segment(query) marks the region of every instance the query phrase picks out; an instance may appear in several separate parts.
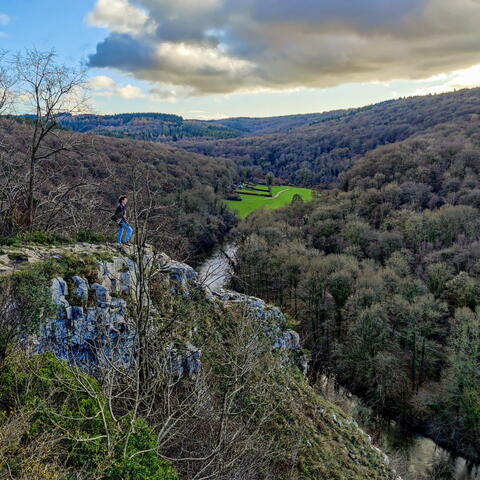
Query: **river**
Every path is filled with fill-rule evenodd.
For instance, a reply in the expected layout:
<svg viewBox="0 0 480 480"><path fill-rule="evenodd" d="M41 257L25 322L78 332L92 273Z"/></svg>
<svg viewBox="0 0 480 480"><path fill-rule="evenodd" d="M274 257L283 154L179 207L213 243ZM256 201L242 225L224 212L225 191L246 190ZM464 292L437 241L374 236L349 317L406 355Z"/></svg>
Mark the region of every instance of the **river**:
<svg viewBox="0 0 480 480"><path fill-rule="evenodd" d="M457 457L437 445L429 438L407 431L392 420L378 416L357 397L348 392L333 381L324 378L319 388L328 399L339 406L347 413L353 416L364 429L370 433L374 440L375 444L385 451L392 459L392 463L404 480L480 480L480 466L472 464L461 457ZM216 249L198 268L200 282L212 289L227 287L231 279L237 248L232 242ZM374 432L370 427L375 424ZM437 474L431 474L433 468Z"/></svg>
<svg viewBox="0 0 480 480"><path fill-rule="evenodd" d="M232 261L234 261L237 248L234 244L226 244L225 246L219 247L213 251L211 255L198 267L199 278L202 283L212 289L219 289L227 286L230 281L233 271Z"/></svg>

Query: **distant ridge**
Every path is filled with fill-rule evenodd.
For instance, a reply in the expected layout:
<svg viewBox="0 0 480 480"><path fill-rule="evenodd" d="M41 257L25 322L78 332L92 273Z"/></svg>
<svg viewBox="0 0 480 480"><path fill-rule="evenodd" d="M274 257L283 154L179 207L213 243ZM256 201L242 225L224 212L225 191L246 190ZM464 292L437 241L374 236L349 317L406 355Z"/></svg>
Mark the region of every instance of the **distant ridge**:
<svg viewBox="0 0 480 480"><path fill-rule="evenodd" d="M287 183L308 186L335 182L339 174L347 169L358 159L380 146L402 141L419 134L426 133L442 124L457 123L468 123L473 128L479 128L478 117L480 113L480 87L442 94L412 97L390 100L359 108L329 112L315 116L306 116L302 125L287 129L289 118L273 117L269 122L274 123L276 118L280 119L274 128L271 124L267 130L258 129L256 134L238 138L218 140L196 139L181 139L177 145L194 152L214 156L222 156L235 160L243 167L253 169L258 177L270 171ZM222 122L232 125L241 119L229 119ZM258 119L259 123L269 119ZM255 118L246 122L256 122Z"/></svg>

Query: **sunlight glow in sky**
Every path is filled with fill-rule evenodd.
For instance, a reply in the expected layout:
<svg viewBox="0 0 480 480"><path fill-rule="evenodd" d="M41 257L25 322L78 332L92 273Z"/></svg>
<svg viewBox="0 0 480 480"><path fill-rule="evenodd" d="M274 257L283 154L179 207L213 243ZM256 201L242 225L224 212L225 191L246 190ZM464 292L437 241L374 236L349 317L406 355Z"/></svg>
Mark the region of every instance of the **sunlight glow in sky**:
<svg viewBox="0 0 480 480"><path fill-rule="evenodd" d="M92 111L99 113L151 111L179 114L187 118L217 118L237 116L269 116L322 111L364 105L398 97L436 93L480 85L480 28L480 0L366 0L359 2L343 0L177 0L3 0L0 4L0 50L17 51L23 48L55 49L63 62L88 66Z"/></svg>

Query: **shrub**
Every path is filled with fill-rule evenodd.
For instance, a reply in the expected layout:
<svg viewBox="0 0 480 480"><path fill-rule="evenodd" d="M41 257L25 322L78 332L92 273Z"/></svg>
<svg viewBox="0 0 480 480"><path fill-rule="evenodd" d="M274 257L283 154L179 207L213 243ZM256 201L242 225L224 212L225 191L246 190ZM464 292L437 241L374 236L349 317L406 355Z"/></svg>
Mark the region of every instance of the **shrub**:
<svg viewBox="0 0 480 480"><path fill-rule="evenodd" d="M34 231L27 233L23 234L19 239L25 243L34 243L44 245L50 245L71 243L74 241L70 238L56 233L48 233L40 231Z"/></svg>
<svg viewBox="0 0 480 480"><path fill-rule="evenodd" d="M7 255L10 260L18 262L24 262L28 261L28 256L22 253L16 252L12 253L8 253Z"/></svg>
<svg viewBox="0 0 480 480"><path fill-rule="evenodd" d="M20 354L8 356L0 371L0 418L6 420L20 412L28 421L27 430L23 436L22 445L11 446L6 457L2 451L2 459L14 475L24 478L30 467L21 457L23 449L42 441L46 435L56 439L55 449L51 450L46 449L41 461L54 470L59 465L68 472L63 478L86 478L98 480L174 480L178 478L176 472L170 464L158 457L155 433L141 420L135 420L133 433L128 438L125 449L126 428L130 426L130 419L115 420L107 407L107 400L101 393L99 384L95 380L57 360L53 355L46 354L28 358ZM2 435L3 422L0 422L0 438Z"/></svg>
<svg viewBox="0 0 480 480"><path fill-rule="evenodd" d="M81 242L92 243L105 243L106 239L105 235L90 231L79 231L76 237L77 241Z"/></svg>

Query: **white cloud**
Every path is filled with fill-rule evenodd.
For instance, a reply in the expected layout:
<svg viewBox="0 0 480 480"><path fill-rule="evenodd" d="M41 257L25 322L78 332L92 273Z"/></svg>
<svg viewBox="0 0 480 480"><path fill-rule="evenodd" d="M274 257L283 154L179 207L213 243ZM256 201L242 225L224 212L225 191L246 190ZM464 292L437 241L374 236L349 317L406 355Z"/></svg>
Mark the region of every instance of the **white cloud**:
<svg viewBox="0 0 480 480"><path fill-rule="evenodd" d="M145 94L141 88L130 84L119 86L115 80L110 77L104 75L100 75L89 78L88 83L90 87L94 92L94 95L98 97L110 97L114 95L120 96L121 98L128 99L144 98Z"/></svg>
<svg viewBox="0 0 480 480"><path fill-rule="evenodd" d="M415 91L415 95L422 95L443 93L465 88L480 87L480 63L469 68L458 70L427 79L427 81L435 81L444 80L442 84L419 88Z"/></svg>
<svg viewBox="0 0 480 480"><path fill-rule="evenodd" d="M220 52L217 49L200 45L184 43L163 42L157 46L156 52L156 56L159 62L167 64L178 72L183 72L188 73L206 71L221 71L232 75L248 73L254 66L251 62L231 57Z"/></svg>
<svg viewBox="0 0 480 480"><path fill-rule="evenodd" d="M110 77L102 75L98 75L100 76L95 76L90 78L88 81L89 87L94 90L100 90L111 89L115 87L116 86L116 82Z"/></svg>
<svg viewBox="0 0 480 480"><path fill-rule="evenodd" d="M5 26L9 24L11 20L11 18L7 15L3 13L0 13L0 26Z"/></svg>
<svg viewBox="0 0 480 480"><path fill-rule="evenodd" d="M154 22L150 21L146 12L132 5L126 0L98 0L94 10L87 15L87 22L89 25L107 28L113 31L121 33L137 35L151 31L154 27Z"/></svg>
<svg viewBox="0 0 480 480"><path fill-rule="evenodd" d="M152 101L165 101L171 103L175 103L177 99L177 93L174 89L170 88L166 85L162 86L156 86L150 89L147 95L140 87L129 84L123 85L119 85L115 80L108 76L102 75L91 77L88 81L89 86L93 91L93 95L97 97L111 97L115 95L127 100L147 98Z"/></svg>
<svg viewBox="0 0 480 480"><path fill-rule="evenodd" d="M124 85L126 86L116 88L115 93L119 96L125 99L131 99L144 98L145 94L142 90L142 89L136 86L131 85L131 84Z"/></svg>

